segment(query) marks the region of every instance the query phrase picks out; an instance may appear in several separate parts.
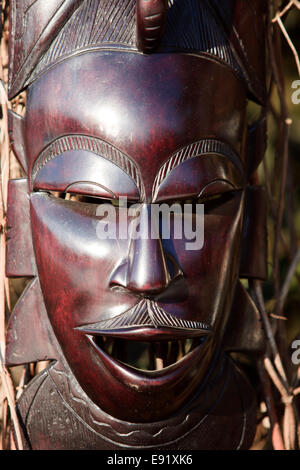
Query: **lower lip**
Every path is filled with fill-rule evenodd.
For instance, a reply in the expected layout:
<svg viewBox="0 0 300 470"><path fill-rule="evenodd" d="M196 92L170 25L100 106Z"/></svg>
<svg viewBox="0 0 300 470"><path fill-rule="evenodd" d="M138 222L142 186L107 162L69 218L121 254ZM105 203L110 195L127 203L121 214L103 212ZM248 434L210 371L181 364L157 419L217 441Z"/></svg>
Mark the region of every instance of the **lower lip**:
<svg viewBox="0 0 300 470"><path fill-rule="evenodd" d="M80 328L81 332L90 336L105 336L113 338L120 338L126 340L138 341L143 342L147 341L149 342L182 340L192 338L199 338L201 335L206 336L209 334L210 330L204 330L200 332L200 330L184 329L186 330L164 327L166 328L138 327L128 327L122 329L122 328L115 330L95 330L87 328Z"/></svg>

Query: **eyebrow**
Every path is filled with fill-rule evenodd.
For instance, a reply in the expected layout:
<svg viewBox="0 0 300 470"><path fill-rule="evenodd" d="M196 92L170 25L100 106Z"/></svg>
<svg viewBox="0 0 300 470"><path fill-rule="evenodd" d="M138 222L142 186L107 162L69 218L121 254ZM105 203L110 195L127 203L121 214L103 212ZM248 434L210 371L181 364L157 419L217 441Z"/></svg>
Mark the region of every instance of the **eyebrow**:
<svg viewBox="0 0 300 470"><path fill-rule="evenodd" d="M42 151L35 162L32 171L32 180L33 182L38 172L49 162L58 156L68 151L76 151L85 150L93 153L108 160L123 170L135 183L140 193L141 200L145 200L145 188L139 168L129 156L110 144L98 138L82 135L68 135L57 139ZM217 154L227 157L240 171L242 175L244 172L243 165L239 157L227 143L214 139L203 139L188 145L170 155L158 172L155 178L152 189L152 196L154 200L161 184L173 170L183 162L193 158L211 154Z"/></svg>
<svg viewBox="0 0 300 470"><path fill-rule="evenodd" d="M243 165L238 155L233 151L229 145L221 141L214 139L204 139L188 145L182 148L171 155L161 167L156 176L155 179L152 190L152 198L155 199L160 185L166 179L170 172L182 163L190 159L210 154L218 154L227 157L240 171L243 176L244 170Z"/></svg>
<svg viewBox="0 0 300 470"><path fill-rule="evenodd" d="M64 136L54 141L45 149L44 149L35 162L32 171L32 180L33 182L38 172L49 162L58 156L68 151L78 151L82 150L91 152L108 160L122 169L135 183L140 193L141 198L144 199L145 195L145 190L139 168L130 158L130 157L108 143L100 139L93 137L81 135L70 135L68 136Z"/></svg>

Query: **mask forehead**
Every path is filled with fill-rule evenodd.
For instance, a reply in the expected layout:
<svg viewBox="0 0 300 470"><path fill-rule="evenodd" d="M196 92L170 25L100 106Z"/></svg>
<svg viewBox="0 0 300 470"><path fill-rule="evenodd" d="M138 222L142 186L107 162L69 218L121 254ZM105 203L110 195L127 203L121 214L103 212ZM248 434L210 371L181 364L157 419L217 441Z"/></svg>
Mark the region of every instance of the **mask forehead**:
<svg viewBox="0 0 300 470"><path fill-rule="evenodd" d="M70 59L53 69L32 85L29 93L26 120L27 155L29 172L40 153L50 144L62 136L74 134L93 136L111 144L134 160L140 169L146 190L150 190L159 169L172 153L187 145L202 139L216 139L226 143L243 159L243 138L244 134L246 94L242 82L227 68L211 60L182 54L160 54L148 57L132 53L118 53L90 52L81 56Z"/></svg>

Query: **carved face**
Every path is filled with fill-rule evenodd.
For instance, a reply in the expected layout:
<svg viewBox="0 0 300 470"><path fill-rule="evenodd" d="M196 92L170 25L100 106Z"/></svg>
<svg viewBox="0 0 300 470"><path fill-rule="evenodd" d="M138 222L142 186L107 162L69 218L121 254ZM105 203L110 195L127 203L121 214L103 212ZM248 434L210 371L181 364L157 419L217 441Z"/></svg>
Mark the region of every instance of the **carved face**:
<svg viewBox="0 0 300 470"><path fill-rule="evenodd" d="M31 85L28 94L26 121L27 157L30 177L32 234L40 282L49 318L69 365L84 390L95 403L112 416L133 422L154 421L169 416L194 397L220 344L230 310L239 270L245 179L243 158L244 152L246 94L243 84L230 70L211 59L182 54L158 54L149 57L134 53L88 52L61 63ZM204 203L204 246L197 250L188 248L186 235L177 240L172 231L175 218L171 218L170 238L121 239L122 224L137 218L141 227L151 221L151 207L162 202L170 205L175 201L181 204L193 201L188 217L195 225L197 218L195 202ZM105 218L116 228L116 239L102 239L97 229L105 220L99 216L99 206L105 203L116 208L116 217ZM118 205L119 196L127 196L129 203L139 203L140 215L134 216Z"/></svg>

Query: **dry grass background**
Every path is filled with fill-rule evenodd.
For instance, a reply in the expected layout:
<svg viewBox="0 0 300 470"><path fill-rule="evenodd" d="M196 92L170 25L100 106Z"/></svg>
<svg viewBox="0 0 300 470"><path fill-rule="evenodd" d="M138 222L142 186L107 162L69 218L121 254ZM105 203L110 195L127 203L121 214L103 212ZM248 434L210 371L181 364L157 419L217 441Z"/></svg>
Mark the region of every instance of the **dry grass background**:
<svg viewBox="0 0 300 470"><path fill-rule="evenodd" d="M290 344L293 339L300 336L300 161L298 156L300 149L300 105L291 105L292 82L300 78L300 64L297 52L299 48L300 1L289 1L269 0L268 51L268 76L269 92L268 115L268 145L266 157L257 174L257 180L266 187L268 195L269 263L269 282L253 282L246 285L258 306L265 330L268 347L266 356L257 362L241 356L236 357L258 391L257 433L251 449L300 449L300 401L298 395L300 391L300 369L292 365ZM26 279L8 280L5 276L5 250L7 183L9 178L20 178L23 174L9 147L7 125L7 111L10 107L23 116L26 105L26 94L22 93L10 104L7 100L6 88L8 69L8 0L0 0L2 7L2 38L0 48L0 97L1 103L0 126L1 176L0 195L0 403L0 449L13 450L22 448L15 402L28 382L45 367L45 363L31 364L9 370L4 366L5 342L5 331L11 311L26 285ZM277 322L275 334L270 321ZM249 113L254 115L256 111L251 107ZM11 432L14 424L15 433Z"/></svg>

